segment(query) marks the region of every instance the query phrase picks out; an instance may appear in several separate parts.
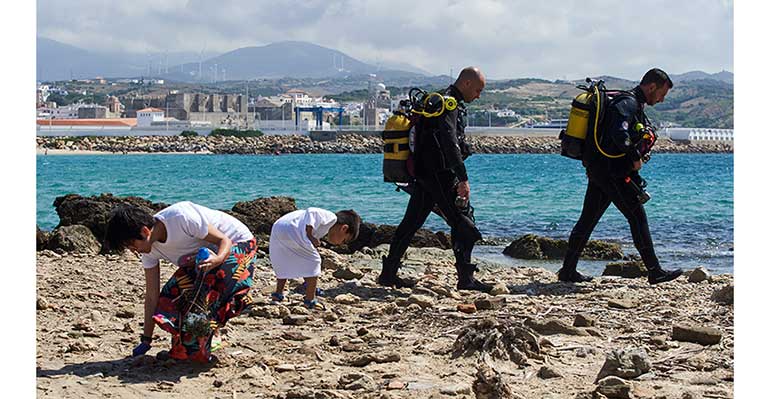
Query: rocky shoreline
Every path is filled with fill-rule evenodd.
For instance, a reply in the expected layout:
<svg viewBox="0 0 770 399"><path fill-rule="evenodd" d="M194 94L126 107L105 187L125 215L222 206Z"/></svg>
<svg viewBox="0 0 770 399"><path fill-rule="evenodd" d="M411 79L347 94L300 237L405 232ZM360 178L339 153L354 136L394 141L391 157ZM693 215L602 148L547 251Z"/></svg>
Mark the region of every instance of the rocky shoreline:
<svg viewBox="0 0 770 399"><path fill-rule="evenodd" d="M314 399L327 398L599 398L733 398L734 381L734 336L733 275L710 275L698 269L673 282L650 287L640 274L626 278L608 275L580 285L560 283L552 272L540 268L506 267L479 260L479 278L496 283L491 295L456 290L452 253L435 233L425 231L421 248L409 248L402 274L418 281L415 289L385 289L375 283L388 244L377 244L386 234L388 226L369 225L361 241L346 248L322 249L321 300L326 309L311 312L301 306L301 294L292 293L284 305L268 303L275 279L262 241L252 292L256 303L248 313L234 319L222 330L224 344L212 365L197 365L168 359L169 335L156 328L155 343L147 356L127 358L142 329L144 278L138 258L133 253L99 254L97 237L110 207L125 201L152 209L166 205L134 197L121 198L108 195L84 197L73 194L55 200L62 224L51 233L38 231L37 280L37 397L181 397ZM239 215L259 238L271 219L292 208L292 199L271 198L240 202L228 212ZM545 238L525 236L510 250L518 256L542 257L557 256L561 244ZM94 241L80 246L71 238L89 234ZM172 265L161 264L162 282L174 272ZM608 260L619 257L612 247L599 247ZM289 288L298 287L301 281L290 281ZM55 235L61 235L59 244L51 244ZM66 250L61 242L73 243Z"/></svg>
<svg viewBox="0 0 770 399"><path fill-rule="evenodd" d="M90 137L37 137L37 150L44 153L46 149L70 151L94 151L108 153L194 153L239 154L308 153L320 154L341 153L366 154L382 152L382 142L381 137L356 134L338 134L336 141L314 141L304 135L268 135L252 138L198 136L194 137L170 136L147 136L113 137L104 136ZM475 154L521 154L525 153L548 154L556 154L560 152L560 141L555 137L529 136L472 136L468 139ZM722 143L685 143L675 142L667 138L660 138L653 151L660 153L733 153L732 144Z"/></svg>

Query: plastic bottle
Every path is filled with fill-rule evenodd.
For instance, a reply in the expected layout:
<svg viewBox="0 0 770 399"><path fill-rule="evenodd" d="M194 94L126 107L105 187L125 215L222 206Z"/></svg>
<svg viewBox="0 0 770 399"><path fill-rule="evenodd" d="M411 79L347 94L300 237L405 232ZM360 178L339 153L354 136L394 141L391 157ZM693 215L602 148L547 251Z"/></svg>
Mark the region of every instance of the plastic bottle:
<svg viewBox="0 0 770 399"><path fill-rule="evenodd" d="M212 253L213 252L209 249L205 247L201 247L198 251L196 258L196 263L200 263L204 261L210 257Z"/></svg>

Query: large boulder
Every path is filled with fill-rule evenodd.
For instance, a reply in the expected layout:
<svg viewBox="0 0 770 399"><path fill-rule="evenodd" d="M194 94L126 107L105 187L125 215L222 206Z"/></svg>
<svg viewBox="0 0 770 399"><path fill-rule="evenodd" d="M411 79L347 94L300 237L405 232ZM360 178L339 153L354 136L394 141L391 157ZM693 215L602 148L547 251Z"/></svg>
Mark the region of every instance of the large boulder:
<svg viewBox="0 0 770 399"><path fill-rule="evenodd" d="M130 204L145 208L149 212L153 214L169 205L162 203L153 203L143 198L131 196L125 197L118 197L108 193L97 196L85 197L75 194L68 194L64 196L57 197L53 203L60 220L58 227L74 225L83 225L90 229L94 236L100 241L104 238L106 231L106 227L109 215L113 208L121 204Z"/></svg>
<svg viewBox="0 0 770 399"><path fill-rule="evenodd" d="M614 376L626 379L632 379L640 376L650 371L652 367L652 363L644 349L638 348L628 348L624 349L616 349L606 354L606 359L594 382L597 382L608 376Z"/></svg>
<svg viewBox="0 0 770 399"><path fill-rule="evenodd" d="M435 233L429 230L423 229L419 229L415 234L410 243L410 246L415 247L434 247L443 249L447 249L451 248L451 240L449 236L442 232ZM391 242L396 230L397 226L387 225L380 225L374 232L368 246L373 248L382 244L388 244Z"/></svg>
<svg viewBox="0 0 770 399"><path fill-rule="evenodd" d="M504 249L503 254L511 257L523 259L563 259L567 250L567 241L538 236L534 234L526 234L516 239ZM618 260L624 258L620 245L603 241L591 240L587 244L581 255L582 259L614 260Z"/></svg>
<svg viewBox="0 0 770 399"><path fill-rule="evenodd" d="M36 251L40 251L44 249L46 249L46 245L48 240L49 233L40 229L39 226L36 226Z"/></svg>
<svg viewBox="0 0 770 399"><path fill-rule="evenodd" d="M282 216L293 211L297 210L296 204L294 198L288 197L269 197L267 198L259 198L249 201L237 202L230 211L224 211L235 217L246 225L253 234L270 234L273 223Z"/></svg>
<svg viewBox="0 0 770 399"><path fill-rule="evenodd" d="M52 231L47 242L47 248L53 250L60 250L73 253L95 254L99 252L101 248L100 242L96 239L91 231L88 227L81 225L70 225L68 226L62 226L57 228Z"/></svg>
<svg viewBox="0 0 770 399"><path fill-rule="evenodd" d="M334 247L334 250L340 253L349 254L360 250L364 247L374 248L383 244L390 244L395 233L397 226L389 225L377 225L372 223L362 222L359 229L359 235L357 239L346 245ZM451 237L443 232L439 232L435 233L426 229L419 229L414 236L410 243L411 247L434 247L443 249L447 249L451 248Z"/></svg>

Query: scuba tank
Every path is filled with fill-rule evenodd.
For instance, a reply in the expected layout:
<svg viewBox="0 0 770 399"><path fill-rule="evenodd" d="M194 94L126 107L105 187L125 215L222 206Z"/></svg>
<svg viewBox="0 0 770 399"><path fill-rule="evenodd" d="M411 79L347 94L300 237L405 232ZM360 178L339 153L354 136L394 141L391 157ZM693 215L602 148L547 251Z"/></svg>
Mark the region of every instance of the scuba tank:
<svg viewBox="0 0 770 399"><path fill-rule="evenodd" d="M385 182L407 183L411 181L413 177L412 154L409 143L410 139L410 133L413 129L412 122L405 112L397 111L387 119L382 136L384 143L383 150L384 154L383 165L383 176Z"/></svg>
<svg viewBox="0 0 770 399"><path fill-rule="evenodd" d="M626 154L610 154L601 149L598 130L602 123L606 106L612 99L609 94L618 95L631 94L625 91L607 91L602 80L596 81L586 78L586 82L590 86L580 85L576 87L586 92L580 94L573 99L566 129L562 130L559 135L561 142L561 155L582 161L589 149L595 149L607 158L620 158Z"/></svg>
<svg viewBox="0 0 770 399"><path fill-rule="evenodd" d="M561 146L561 155L575 159L582 159L583 149L586 137L589 129L590 115L593 108L593 103L594 99L592 93L586 92L580 94L574 98L572 102L566 129L560 132Z"/></svg>
<svg viewBox="0 0 770 399"><path fill-rule="evenodd" d="M416 144L417 125L421 118L433 118L441 115L446 111L451 111L457 108L458 104L457 100L450 96L445 96L437 92L429 93L418 88L412 88L409 92L409 99L400 101L400 110L393 112L386 122L384 131L382 133L383 143L383 176L385 182L408 183L414 179L414 155L417 151Z"/></svg>

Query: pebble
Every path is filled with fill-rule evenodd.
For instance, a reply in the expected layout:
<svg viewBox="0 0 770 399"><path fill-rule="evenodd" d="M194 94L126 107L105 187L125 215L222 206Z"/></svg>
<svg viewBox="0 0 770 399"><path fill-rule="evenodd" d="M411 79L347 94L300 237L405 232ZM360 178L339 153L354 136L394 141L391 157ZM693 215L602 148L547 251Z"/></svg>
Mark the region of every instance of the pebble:
<svg viewBox="0 0 770 399"><path fill-rule="evenodd" d="M288 316L283 318L283 324L286 325L302 325L306 323L309 319L310 318L306 315L290 315Z"/></svg>
<svg viewBox="0 0 770 399"><path fill-rule="evenodd" d="M707 281L711 279L711 275L705 267L699 266L690 272L690 274L688 278L688 282L693 283L698 283L703 281Z"/></svg>
<svg viewBox="0 0 770 399"><path fill-rule="evenodd" d="M505 283L496 283L492 288L490 292L490 295L496 296L497 295L509 294L510 291Z"/></svg>
<svg viewBox="0 0 770 399"><path fill-rule="evenodd" d="M478 299L474 302L474 304L477 310L493 310L502 308L506 301L505 297L496 296L498 297L490 297L486 298Z"/></svg>
<svg viewBox="0 0 770 399"><path fill-rule="evenodd" d="M717 344L721 341L722 333L718 330L713 328L690 325L674 325L672 333L672 339L676 341L691 342L703 345L712 345Z"/></svg>
<svg viewBox="0 0 770 399"><path fill-rule="evenodd" d="M457 306L457 310L463 313L470 314L477 312L477 309L475 304L458 304Z"/></svg>
<svg viewBox="0 0 770 399"><path fill-rule="evenodd" d="M408 297L408 303L413 304L417 304L420 308L424 309L433 307L435 303L434 299L425 295L413 294Z"/></svg>
<svg viewBox="0 0 770 399"><path fill-rule="evenodd" d="M360 301L359 297L353 294L348 293L346 294L340 294L333 298L335 302L342 304L354 304Z"/></svg>

